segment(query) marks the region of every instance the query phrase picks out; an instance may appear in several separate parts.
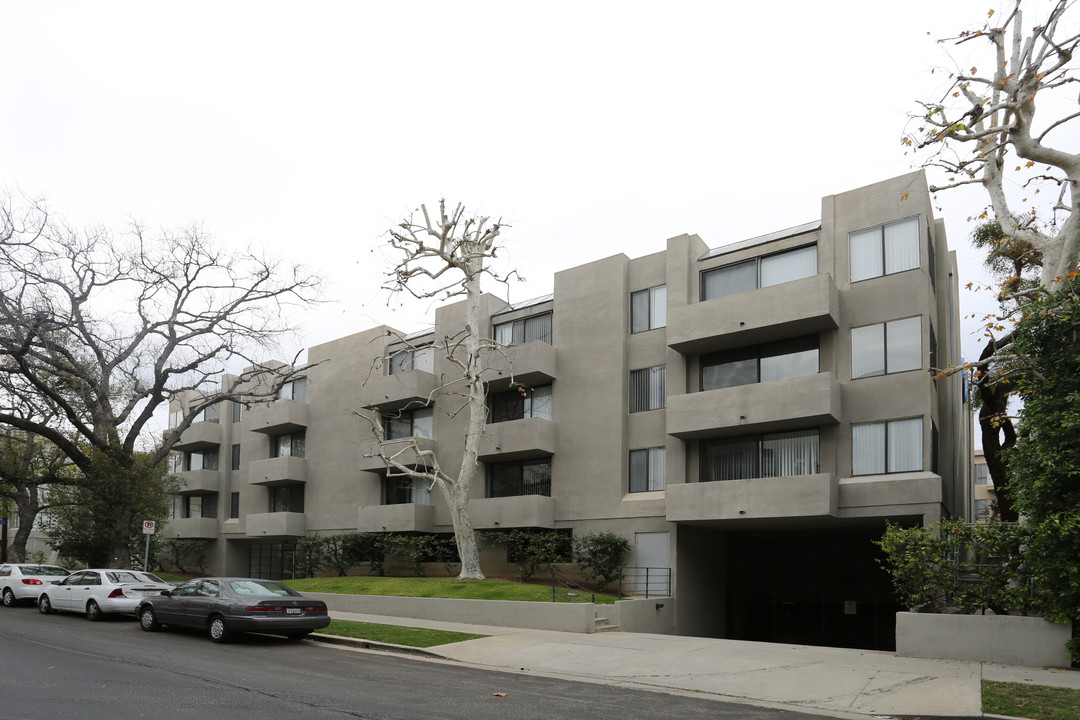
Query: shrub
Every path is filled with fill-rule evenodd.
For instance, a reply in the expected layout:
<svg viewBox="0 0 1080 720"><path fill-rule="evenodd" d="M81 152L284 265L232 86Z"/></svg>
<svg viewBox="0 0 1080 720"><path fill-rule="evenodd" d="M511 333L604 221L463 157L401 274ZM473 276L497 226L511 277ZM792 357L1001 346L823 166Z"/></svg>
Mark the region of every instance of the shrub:
<svg viewBox="0 0 1080 720"><path fill-rule="evenodd" d="M195 572L200 574L204 573L206 547L208 541L196 539L175 539L162 541L159 546L163 566L167 565L173 568L178 572L185 573Z"/></svg>
<svg viewBox="0 0 1080 720"><path fill-rule="evenodd" d="M617 580L625 557L631 548L630 543L626 538L611 531L596 533L589 533L573 538L573 556L580 566L583 576L602 590Z"/></svg>
<svg viewBox="0 0 1080 720"><path fill-rule="evenodd" d="M357 532L342 536L342 551L344 559L353 567L367 563L371 572L379 576L385 576L385 568L384 563L386 552L385 533Z"/></svg>
<svg viewBox="0 0 1080 720"><path fill-rule="evenodd" d="M326 566L326 545L327 539L314 534L314 536L298 539L294 553L294 563L302 578L311 578Z"/></svg>
<svg viewBox="0 0 1080 720"><path fill-rule="evenodd" d="M572 557L571 538L567 532L555 530L504 530L485 533L482 538L489 543L506 545L508 562L514 565L522 582L527 582L533 575L542 570L548 570L551 565L571 561Z"/></svg>

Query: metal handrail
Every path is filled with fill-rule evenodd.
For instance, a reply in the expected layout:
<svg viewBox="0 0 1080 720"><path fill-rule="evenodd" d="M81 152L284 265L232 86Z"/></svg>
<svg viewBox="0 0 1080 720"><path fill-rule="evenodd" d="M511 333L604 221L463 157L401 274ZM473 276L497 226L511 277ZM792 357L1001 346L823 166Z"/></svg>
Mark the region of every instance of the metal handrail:
<svg viewBox="0 0 1080 720"><path fill-rule="evenodd" d="M644 587L644 598L655 597L667 597L671 595L671 568L665 567L649 567L628 566L620 568L619 585L619 598L642 593L635 588Z"/></svg>
<svg viewBox="0 0 1080 720"><path fill-rule="evenodd" d="M552 602L595 602L595 595L590 591L581 585L565 575L552 569Z"/></svg>

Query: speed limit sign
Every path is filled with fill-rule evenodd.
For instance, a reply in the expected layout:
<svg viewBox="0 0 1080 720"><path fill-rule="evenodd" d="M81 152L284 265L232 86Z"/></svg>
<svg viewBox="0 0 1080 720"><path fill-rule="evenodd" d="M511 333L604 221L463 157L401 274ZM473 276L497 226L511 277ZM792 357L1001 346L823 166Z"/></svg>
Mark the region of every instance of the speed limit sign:
<svg viewBox="0 0 1080 720"><path fill-rule="evenodd" d="M156 525L155 521L151 520L146 520L143 524L143 534L150 535L154 534Z"/></svg>

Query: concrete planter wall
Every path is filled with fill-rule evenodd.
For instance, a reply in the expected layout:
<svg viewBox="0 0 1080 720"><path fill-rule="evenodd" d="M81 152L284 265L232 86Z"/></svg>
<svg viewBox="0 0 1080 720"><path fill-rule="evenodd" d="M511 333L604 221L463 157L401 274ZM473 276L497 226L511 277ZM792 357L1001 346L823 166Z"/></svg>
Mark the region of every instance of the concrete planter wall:
<svg viewBox="0 0 1080 720"><path fill-rule="evenodd" d="M897 612L896 635L896 651L899 656L977 661L1040 667L1068 667L1065 644L1071 637L1070 625L1052 623L1037 617L917 613Z"/></svg>
<svg viewBox="0 0 1080 720"><path fill-rule="evenodd" d="M323 600L331 611L371 614L408 619L421 619L495 626L586 633L595 632L597 615L624 631L674 634L674 598L661 598L620 600L613 606L588 603L554 603L433 598L393 597L304 592L306 596Z"/></svg>

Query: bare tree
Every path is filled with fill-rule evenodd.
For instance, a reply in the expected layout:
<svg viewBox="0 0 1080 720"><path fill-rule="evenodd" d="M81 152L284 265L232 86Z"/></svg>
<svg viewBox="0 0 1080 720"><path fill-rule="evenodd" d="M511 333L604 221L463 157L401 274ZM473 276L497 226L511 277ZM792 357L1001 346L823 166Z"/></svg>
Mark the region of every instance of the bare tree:
<svg viewBox="0 0 1080 720"><path fill-rule="evenodd" d="M422 222L411 216L389 231L389 245L396 258L384 287L394 293L406 292L420 299L464 297L465 318L462 329L444 333L435 343L439 352L461 372L444 380L434 393L461 400L452 413L465 413L467 424L462 460L458 468L445 471L432 451L423 449L415 443L386 443L380 413L365 415L378 442L371 454L384 460L389 476L420 480L440 489L449 506L461 563L460 578L482 579L476 536L468 510L472 481L478 472L478 451L487 417L487 354L500 351L498 344L484 337L481 331L481 281L484 276L505 284L516 272L501 274L489 267L500 247L498 240L504 225L487 217L470 215L461 203L450 213L443 198L436 218L431 216L426 206L421 206Z"/></svg>
<svg viewBox="0 0 1080 720"><path fill-rule="evenodd" d="M1080 254L1080 152L1075 151L1080 112L1076 111L1077 67L1074 56L1080 41L1072 0L1057 0L1037 24L1025 26L1023 8L1032 3L1016 0L1010 12L995 26L993 10L983 26L940 41L959 50L983 43L984 57L970 68L955 61L945 90L938 101L920 103L916 130L906 135L903 142L925 156L924 165L944 171L947 181L930 187L933 192L965 185L981 185L988 194L989 206L978 219L984 223L976 231L976 244L988 251L988 265L999 270L1001 314L985 317L985 344L979 358L960 368L942 368L941 373L971 370L981 403L979 419L984 453L998 496L998 510L1005 519L1015 519L1001 449L1015 442L1015 432L1007 411L1012 388L1009 374L1028 365L1015 351L1011 321L1033 297L1056 290L1076 275ZM1042 268L1037 283L1023 282L1025 269ZM1053 107L1054 116L1046 119L1036 114L1036 105ZM981 245L978 234L988 227L996 228Z"/></svg>
<svg viewBox="0 0 1080 720"><path fill-rule="evenodd" d="M56 447L80 471L82 482L107 488L117 502L110 534L116 562L128 563L129 528L136 521L124 500L135 490L139 474L161 462L186 428L206 408L226 400L251 401L253 392L240 377L236 387L211 389L227 363L241 361L255 366L254 358L269 351L280 336L291 330L286 320L288 305L314 301L318 286L317 278L251 254L230 253L217 248L199 227L151 233L136 224L120 236L102 228L77 229L52 219L40 202L17 205L9 198L0 201L0 382L57 410L48 420L0 406L0 424L33 435ZM174 396L199 390L199 400L185 404L184 416L159 439L146 437L156 411ZM258 385L269 397L295 368L289 366L276 383L263 380Z"/></svg>

